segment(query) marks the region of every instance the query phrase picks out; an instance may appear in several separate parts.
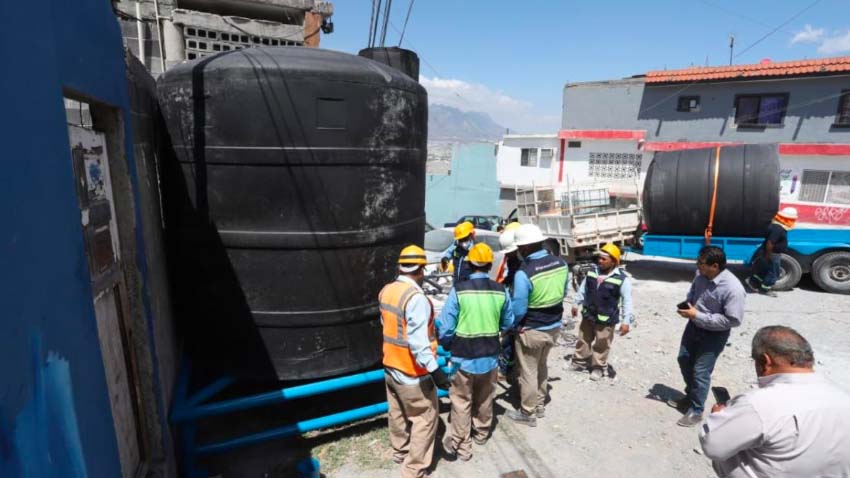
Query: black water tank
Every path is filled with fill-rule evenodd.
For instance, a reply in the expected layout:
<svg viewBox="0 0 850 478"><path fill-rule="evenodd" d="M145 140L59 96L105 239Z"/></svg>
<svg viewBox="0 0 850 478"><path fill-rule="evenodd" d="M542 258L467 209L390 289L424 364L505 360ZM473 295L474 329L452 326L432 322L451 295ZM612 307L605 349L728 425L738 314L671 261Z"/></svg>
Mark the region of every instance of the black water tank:
<svg viewBox="0 0 850 478"><path fill-rule="evenodd" d="M423 242L427 121L427 94L422 86L396 69L353 55L302 47L244 49L181 64L159 77L158 96L177 157L164 171L166 190L165 205L177 304L183 329L196 363L245 378L307 379L330 376L376 366L381 358L381 328L376 298L380 288L394 277L397 254L404 245Z"/></svg>
<svg viewBox="0 0 850 478"><path fill-rule="evenodd" d="M643 210L649 231L655 234L686 235L702 235L708 223L713 189L716 148L707 148L668 152L657 152L648 169L643 194ZM763 236L779 205L779 165L778 146L774 144L724 146L720 150L720 157L717 199L713 230L714 236Z"/></svg>

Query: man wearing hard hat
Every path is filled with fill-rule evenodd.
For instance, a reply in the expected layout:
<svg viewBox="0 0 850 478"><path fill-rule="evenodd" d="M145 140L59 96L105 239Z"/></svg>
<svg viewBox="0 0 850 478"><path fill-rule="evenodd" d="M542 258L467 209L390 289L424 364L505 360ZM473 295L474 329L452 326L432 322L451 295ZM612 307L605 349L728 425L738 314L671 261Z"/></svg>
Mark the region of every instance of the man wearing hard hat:
<svg viewBox="0 0 850 478"><path fill-rule="evenodd" d="M501 234L499 240L503 257L497 273L496 281L504 285L509 293L512 293L514 277L521 263L517 255L517 247L515 243L515 231L522 225L518 222L510 222ZM504 333L501 339L501 352L499 356L499 380L506 379L513 369L515 364L515 355L514 351L515 339L515 335L511 329Z"/></svg>
<svg viewBox="0 0 850 478"><path fill-rule="evenodd" d="M629 331L633 316L633 309L631 293L631 284L627 275L619 266L621 252L616 245L609 243L601 247L597 257L597 264L582 281L577 292L571 312L572 317L577 317L580 308L582 316L575 352L572 359L571 369L575 371L586 371L589 367L591 371L590 379L595 381L601 379L608 366L607 361L614 335L614 328L622 321L620 328L620 336L626 335Z"/></svg>
<svg viewBox="0 0 850 478"><path fill-rule="evenodd" d="M798 215L796 208L790 207L785 207L776 214L768 229L764 242L757 252L753 262L753 275L746 279L745 284L749 290L773 297L777 296L771 289L779 278L781 254L787 252L788 248L787 231L791 230L795 225Z"/></svg>
<svg viewBox="0 0 850 478"><path fill-rule="evenodd" d="M475 231L474 226L469 220L456 225L454 229L454 235L455 241L446 251L441 261L441 267L446 271L451 260L454 271L453 278L455 283L468 279L471 272L469 265L464 260L471 249L475 244Z"/></svg>
<svg viewBox="0 0 850 478"><path fill-rule="evenodd" d="M399 275L396 280L386 285L379 293L380 310L383 329L383 360L388 407L389 432L394 462L402 465L401 476L407 478L425 477L432 462L434 445L439 417L436 387L447 389L451 383L437 363L437 337L435 325L433 306L421 288L425 275L424 268L427 263L425 250L415 245L409 245L401 251L398 262Z"/></svg>
<svg viewBox="0 0 850 478"><path fill-rule="evenodd" d="M546 238L535 224L523 224L515 231L515 241L522 264L514 277L512 298L514 314L517 322L516 361L519 371L519 381L521 401L521 409L507 411L506 416L520 424L536 427L536 421L545 415L545 401L548 394L547 383L548 375L547 358L559 335L563 311L563 301L567 292L569 269L564 259L549 254L542 246Z"/></svg>
<svg viewBox="0 0 850 478"><path fill-rule="evenodd" d="M493 252L487 244L479 243L472 248L467 257L472 271L468 280L456 283L449 294L437 322L439 330L440 342L452 352L452 361L458 368L452 379L450 395L451 405L451 426L443 441L443 448L449 458L458 458L467 462L472 456L472 441L481 446L488 440L492 422L499 349L499 332L510 329L514 323L514 317L509 296L504 286L490 279L488 274L493 262Z"/></svg>

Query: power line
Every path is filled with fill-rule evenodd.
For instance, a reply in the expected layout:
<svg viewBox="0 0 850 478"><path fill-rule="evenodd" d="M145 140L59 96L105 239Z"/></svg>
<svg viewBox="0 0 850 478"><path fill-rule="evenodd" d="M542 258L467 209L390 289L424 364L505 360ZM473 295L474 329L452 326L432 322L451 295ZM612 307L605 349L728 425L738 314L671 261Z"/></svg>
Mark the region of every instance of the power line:
<svg viewBox="0 0 850 478"><path fill-rule="evenodd" d="M791 22L815 6L823 0L816 0L810 4L806 7L798 12L787 20L767 33L756 41L734 56L736 58L742 55L754 47L777 31Z"/></svg>
<svg viewBox="0 0 850 478"><path fill-rule="evenodd" d="M722 11L728 14L750 22L769 29L773 28L772 26L759 20L742 14L738 12L728 8L713 3L706 0L698 0L699 2L717 9ZM790 35L794 35L794 33L786 30L781 30L785 33Z"/></svg>
<svg viewBox="0 0 850 478"><path fill-rule="evenodd" d="M399 42L398 44L399 48L402 44L404 36L412 10L415 0L410 0L409 7L407 13L400 36Z"/></svg>
<svg viewBox="0 0 850 478"><path fill-rule="evenodd" d="M377 0L372 0L372 8L370 17L369 34L367 41L367 47L371 47L372 43L373 34L375 26L375 19L377 8Z"/></svg>
<svg viewBox="0 0 850 478"><path fill-rule="evenodd" d="M387 30L387 26L389 21L391 10L392 0L386 0L386 4L384 14L384 19L382 32L381 39L381 47L384 47L385 45Z"/></svg>

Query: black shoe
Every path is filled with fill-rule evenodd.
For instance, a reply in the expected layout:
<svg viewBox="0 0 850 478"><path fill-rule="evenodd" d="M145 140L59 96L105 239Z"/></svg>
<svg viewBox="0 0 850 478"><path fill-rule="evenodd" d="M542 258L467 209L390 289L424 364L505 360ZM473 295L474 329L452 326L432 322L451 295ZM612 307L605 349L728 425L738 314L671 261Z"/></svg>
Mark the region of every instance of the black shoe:
<svg viewBox="0 0 850 478"><path fill-rule="evenodd" d="M690 401L687 396L677 399L670 399L666 401L667 405L680 411L684 413L689 409L690 405Z"/></svg>
<svg viewBox="0 0 850 478"><path fill-rule="evenodd" d="M745 279L744 284L749 291L752 292L759 292L759 287L758 287L752 283L752 277L747 277L749 278Z"/></svg>
<svg viewBox="0 0 850 478"><path fill-rule="evenodd" d="M703 419L702 415L697 413L693 411L688 411L684 416L677 421L677 425L684 427L693 427L698 425L702 423Z"/></svg>
<svg viewBox="0 0 850 478"><path fill-rule="evenodd" d="M527 415L519 410L510 410L505 413L507 417L515 422L531 427L536 427L537 423L537 419L531 415Z"/></svg>
<svg viewBox="0 0 850 478"><path fill-rule="evenodd" d="M454 448L452 440L450 435L446 435L442 441L442 446L444 455L446 459L450 461L454 461L457 457L457 450Z"/></svg>

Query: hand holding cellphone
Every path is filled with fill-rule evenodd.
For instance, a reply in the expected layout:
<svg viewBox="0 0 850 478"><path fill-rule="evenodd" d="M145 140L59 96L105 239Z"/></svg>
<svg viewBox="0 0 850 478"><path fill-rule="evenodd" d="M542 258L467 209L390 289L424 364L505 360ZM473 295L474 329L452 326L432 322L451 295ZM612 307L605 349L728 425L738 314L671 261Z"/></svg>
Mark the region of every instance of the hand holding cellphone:
<svg viewBox="0 0 850 478"><path fill-rule="evenodd" d="M691 307L689 303L686 301L684 301L677 304L677 309L680 310L686 310L690 308Z"/></svg>
<svg viewBox="0 0 850 478"><path fill-rule="evenodd" d="M714 396L716 403L720 405L726 405L729 401L731 399L730 395L728 391L725 387L711 387L712 392Z"/></svg>

